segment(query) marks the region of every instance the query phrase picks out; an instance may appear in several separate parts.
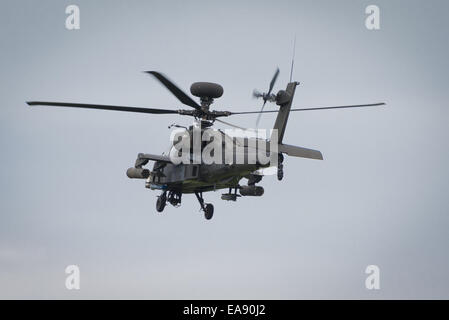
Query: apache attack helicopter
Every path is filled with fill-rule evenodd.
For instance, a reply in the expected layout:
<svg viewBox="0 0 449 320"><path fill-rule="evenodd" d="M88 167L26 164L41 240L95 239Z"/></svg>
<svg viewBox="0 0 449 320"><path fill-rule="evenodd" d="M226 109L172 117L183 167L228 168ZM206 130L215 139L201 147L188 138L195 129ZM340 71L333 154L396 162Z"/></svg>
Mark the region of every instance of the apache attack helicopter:
<svg viewBox="0 0 449 320"><path fill-rule="evenodd" d="M291 111L305 111L378 106L385 105L385 103L291 109L296 87L300 83L290 80L285 90L281 90L276 94L271 93L279 73L277 69L269 85L267 93L253 92L254 97L263 99L262 109L258 111L250 111L236 112L211 110L210 107L214 100L222 96L223 88L219 84L207 82L197 82L192 84L190 89L191 94L201 99L199 104L161 73L154 71L146 71L159 81L183 104L192 108L175 110L122 106L57 102L30 101L26 103L31 106L39 105L46 106L84 108L154 114L174 114L190 116L195 119L193 125L184 129L184 136L191 138L197 130L202 133L213 125L215 121L238 128L243 129L219 119L233 115L252 114L258 114L256 127L262 113L278 113L272 131L276 132L275 141L272 134L271 139L251 138L244 139L242 143L220 130L216 130L226 142L214 147L226 149L229 145L232 150L239 148L243 151L244 163L237 163L234 156L230 162L214 163L197 162L185 163L176 163L171 156L143 153L138 154L134 167L127 169L128 178L146 180L145 187L154 190L161 190L156 203L156 210L161 213L166 205L167 201L174 206L179 206L183 194L195 193L206 219L212 219L214 208L212 204L204 202L203 192L214 191L220 189L228 189L227 193L222 194L221 199L235 201L241 196L262 196L264 192L263 187L255 185L262 180L263 174L259 169L268 168L272 162L262 163L258 161L248 161L254 141L267 145L265 150L270 159L276 159L278 181L283 179L283 154L295 157L323 160L322 155L320 151L284 144L283 139L289 115ZM267 102L274 102L279 106L279 110L263 110ZM150 160L155 162L152 170L143 168ZM244 178L248 180L246 185L241 185L240 181ZM174 144L171 148L179 153L179 149ZM193 159L193 152L190 148L189 159ZM205 147L202 141L200 152Z"/></svg>

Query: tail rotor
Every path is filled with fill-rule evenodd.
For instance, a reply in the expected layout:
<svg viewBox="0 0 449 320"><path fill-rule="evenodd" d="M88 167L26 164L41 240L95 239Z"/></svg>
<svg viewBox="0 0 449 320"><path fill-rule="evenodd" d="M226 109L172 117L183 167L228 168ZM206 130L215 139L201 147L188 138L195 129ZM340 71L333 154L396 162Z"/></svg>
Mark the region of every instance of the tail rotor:
<svg viewBox="0 0 449 320"><path fill-rule="evenodd" d="M263 100L263 104L261 110L261 112L264 110L265 105L267 101L271 102L275 102L276 100L276 95L272 93L272 91L278 77L280 71L279 68L277 68L274 75L273 76L269 86L269 89L267 93L259 92L261 91L255 90L253 92L253 97L256 98L262 98ZM260 113L259 112L256 122L256 127L257 129L260 119L262 113Z"/></svg>

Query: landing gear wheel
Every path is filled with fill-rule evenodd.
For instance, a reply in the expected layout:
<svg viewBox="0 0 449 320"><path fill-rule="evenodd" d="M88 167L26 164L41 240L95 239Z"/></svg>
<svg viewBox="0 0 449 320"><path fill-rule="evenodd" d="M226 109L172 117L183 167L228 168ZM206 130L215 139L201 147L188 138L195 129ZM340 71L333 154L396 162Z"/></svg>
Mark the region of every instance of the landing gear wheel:
<svg viewBox="0 0 449 320"><path fill-rule="evenodd" d="M166 194L164 191L158 198L156 204L156 209L158 212L162 212L164 209L166 205L166 201L167 199Z"/></svg>
<svg viewBox="0 0 449 320"><path fill-rule="evenodd" d="M283 164L284 158L282 154L280 153L278 156L278 163L277 178L280 182L282 180L284 175L283 170Z"/></svg>
<svg viewBox="0 0 449 320"><path fill-rule="evenodd" d="M277 171L277 178L280 182L282 180L284 175L283 172L283 167L281 164Z"/></svg>
<svg viewBox="0 0 449 320"><path fill-rule="evenodd" d="M205 218L208 220L210 220L213 216L214 208L212 204L208 203L204 203L204 198L203 200L202 192L195 192L195 194L200 204L201 208L201 209L204 213Z"/></svg>
<svg viewBox="0 0 449 320"><path fill-rule="evenodd" d="M204 208L204 214L206 219L209 220L213 217L214 208L212 204L208 203L210 204L206 204Z"/></svg>

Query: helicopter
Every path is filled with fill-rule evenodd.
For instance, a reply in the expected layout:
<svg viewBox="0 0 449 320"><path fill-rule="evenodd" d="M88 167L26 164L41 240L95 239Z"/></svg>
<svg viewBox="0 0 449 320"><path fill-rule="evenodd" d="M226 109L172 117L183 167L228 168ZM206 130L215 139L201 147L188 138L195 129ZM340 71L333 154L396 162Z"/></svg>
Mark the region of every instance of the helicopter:
<svg viewBox="0 0 449 320"><path fill-rule="evenodd" d="M279 181L283 179L284 173L283 165L284 155L319 160L324 160L321 151L282 143L290 112L383 106L383 102L378 103L306 108L291 108L296 88L301 83L290 80L285 89L274 94L273 89L279 74L278 67L265 93L254 90L253 96L264 100L260 111L244 111L238 112L211 110L212 103L223 95L223 87L217 83L205 82L194 82L190 88L191 94L199 99L199 103L189 96L162 73L155 71L144 71L156 79L164 86L184 105L191 108L179 110L109 105L60 102L32 101L25 102L30 106L46 106L96 109L151 114L174 114L193 117L195 122L187 128L177 125L171 125L179 130L178 140L173 142L169 154L162 154L139 153L133 166L125 172L130 179L145 179L145 187L152 190L161 190L156 202L156 211L162 213L167 203L179 208L183 194L195 194L205 218L209 221L214 215L214 205L204 202L203 193L224 189L228 191L220 196L222 200L235 201L242 196L261 197L265 190L259 185L264 175L263 170L274 166ZM211 128L216 121L238 129L245 129L220 119L235 115L257 114L256 128L262 113L278 113L269 138L253 137L241 139L232 136L221 130ZM211 131L213 136L209 141L220 161L206 162L201 157L202 153L209 148L202 137L195 143L195 137ZM263 110L267 102L274 103L278 106L278 110ZM262 152L270 161L260 161L256 156ZM143 167L151 161L155 162L151 170ZM240 149L240 161L237 161L239 154L232 151ZM177 157L184 157L187 161L179 162ZM247 179L246 185L241 183L242 179ZM256 148L262 145L261 152ZM231 156L225 159L230 150ZM190 147L183 150L182 146Z"/></svg>

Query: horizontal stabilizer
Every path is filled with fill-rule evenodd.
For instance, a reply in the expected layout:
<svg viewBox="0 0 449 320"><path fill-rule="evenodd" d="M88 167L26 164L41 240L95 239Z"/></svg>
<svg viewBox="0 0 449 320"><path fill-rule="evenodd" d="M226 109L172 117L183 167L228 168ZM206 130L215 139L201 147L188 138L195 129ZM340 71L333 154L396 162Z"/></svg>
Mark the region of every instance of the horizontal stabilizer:
<svg viewBox="0 0 449 320"><path fill-rule="evenodd" d="M278 148L279 153L284 153L290 156L297 157L307 158L312 159L323 160L323 157L320 151L301 147L284 144L280 144L279 143Z"/></svg>

